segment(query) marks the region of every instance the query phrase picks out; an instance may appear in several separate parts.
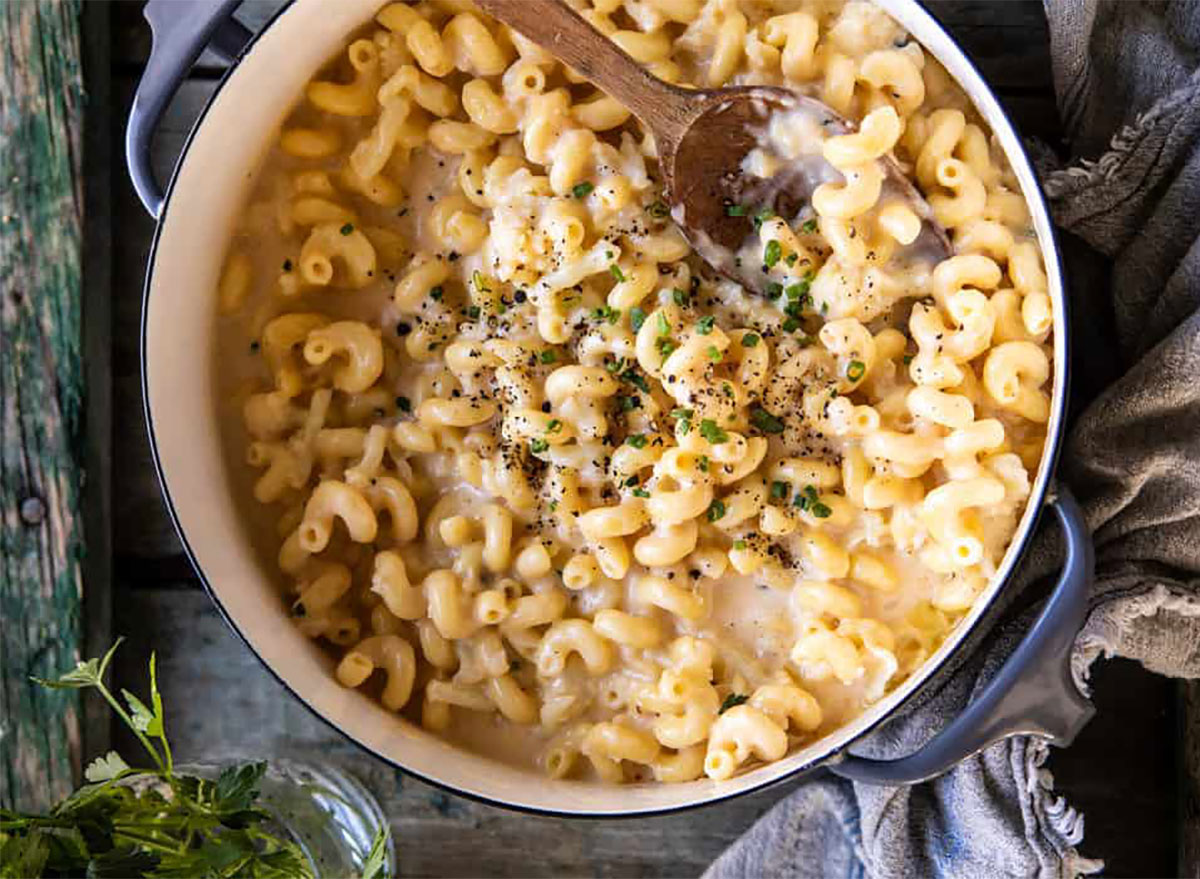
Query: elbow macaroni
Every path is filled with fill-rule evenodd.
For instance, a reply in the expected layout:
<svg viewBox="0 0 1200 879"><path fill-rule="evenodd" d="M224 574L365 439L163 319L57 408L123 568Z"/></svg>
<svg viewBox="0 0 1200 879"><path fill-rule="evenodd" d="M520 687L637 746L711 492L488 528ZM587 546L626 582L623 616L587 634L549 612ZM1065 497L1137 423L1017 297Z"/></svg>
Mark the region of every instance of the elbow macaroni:
<svg viewBox="0 0 1200 879"><path fill-rule="evenodd" d="M552 776L670 783L727 777L816 740L892 690L939 646L997 570L1027 500L1051 410L1053 302L1026 208L986 131L940 68L883 13L865 2L795 10L724 0L579 0L585 15L654 74L685 85L768 83L809 89L857 124L832 138L793 119L771 123L771 143L822 154L835 171L794 219L747 211L747 258L760 263L775 295L763 298L707 273L667 214L653 141L629 111L539 49L460 2L389 2L310 85L285 123L226 258L214 296L222 340L220 372L245 442L249 493L260 503L296 624L337 655L336 679L347 688L372 687L385 707L434 732L529 757ZM953 255L934 266L907 259L923 222L885 171L894 156L953 238Z"/></svg>

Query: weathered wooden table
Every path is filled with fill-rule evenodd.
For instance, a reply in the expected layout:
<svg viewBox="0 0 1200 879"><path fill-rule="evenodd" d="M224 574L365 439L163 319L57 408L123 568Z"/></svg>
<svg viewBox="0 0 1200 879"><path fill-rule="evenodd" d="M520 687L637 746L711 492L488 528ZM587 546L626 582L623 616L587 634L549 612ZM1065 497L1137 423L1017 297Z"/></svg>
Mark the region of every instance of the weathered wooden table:
<svg viewBox="0 0 1200 879"><path fill-rule="evenodd" d="M142 276L153 227L134 198L120 162L122 125L149 46L139 2L21 1L0 4L0 312L4 348L0 363L0 510L5 535L0 570L0 804L39 805L61 794L78 778L80 759L108 747L111 730L102 710L32 688L26 680L103 649L116 633L129 636L116 667L118 682L139 688L149 649L157 649L175 752L190 759L308 754L343 764L366 780L393 820L405 875L694 875L790 789L785 787L683 815L633 821L568 821L519 815L443 794L360 752L289 697L222 623L189 569L159 497L142 422L137 351ZM1098 715L1071 750L1056 753L1051 763L1060 793L1088 816L1084 854L1107 859L1110 875L1200 875L1198 736L1185 734L1200 721L1200 691L1150 675L1129 662L1101 664L1094 679ZM1058 134L1044 18L1037 0L931 3L996 88L1024 133L1056 144ZM155 147L156 166L165 179L193 120L223 74L219 62L206 54L171 106ZM279 0L250 0L238 16L255 28L279 5Z"/></svg>

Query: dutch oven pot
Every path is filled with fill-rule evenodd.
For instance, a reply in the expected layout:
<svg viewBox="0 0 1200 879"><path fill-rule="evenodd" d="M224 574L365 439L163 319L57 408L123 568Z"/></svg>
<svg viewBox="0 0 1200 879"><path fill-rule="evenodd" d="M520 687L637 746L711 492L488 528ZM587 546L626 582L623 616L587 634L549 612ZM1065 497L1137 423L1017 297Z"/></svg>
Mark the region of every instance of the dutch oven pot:
<svg viewBox="0 0 1200 879"><path fill-rule="evenodd" d="M303 86L354 30L369 21L383 0L293 0L254 36L230 17L238 0L150 0L145 9L154 34L153 49L131 111L126 144L129 169L138 195L158 223L145 283L142 334L143 391L154 460L172 518L200 579L229 623L272 673L315 713L367 750L422 779L457 793L506 807L563 815L610 816L659 813L729 799L822 766L857 781L904 784L933 777L1003 737L1031 733L1059 745L1069 744L1094 711L1072 681L1069 655L1087 609L1086 588L1093 575L1093 548L1078 505L1051 477L1063 436L1067 381L1068 326L1062 269L1046 204L1014 128L972 64L937 22L913 0L876 0L956 78L991 128L1018 179L1044 253L1055 318L1053 400L1046 451L1033 483L1031 499L996 577L934 655L908 679L852 722L777 762L758 767L724 782L701 780L675 785L607 786L549 779L458 748L404 721L361 694L336 684L332 660L289 623L278 591L254 550L238 511L217 425L214 343L217 281L227 238L260 161ZM1045 507L1052 509L1065 537L1066 557L1055 589L1024 641L972 703L916 753L886 762L853 755L853 746L939 677L976 638L971 637L1005 586ZM206 47L231 63L188 138L164 195L150 166L150 140L163 111L190 68Z"/></svg>

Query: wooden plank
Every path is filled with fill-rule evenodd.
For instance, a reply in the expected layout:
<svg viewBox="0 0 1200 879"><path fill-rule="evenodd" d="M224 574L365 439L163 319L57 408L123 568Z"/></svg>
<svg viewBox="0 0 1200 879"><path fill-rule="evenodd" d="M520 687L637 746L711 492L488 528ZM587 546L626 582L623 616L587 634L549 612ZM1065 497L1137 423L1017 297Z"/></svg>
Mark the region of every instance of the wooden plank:
<svg viewBox="0 0 1200 879"><path fill-rule="evenodd" d="M111 358L112 245L112 155L110 107L110 3L86 3L82 11L83 57L84 80L87 92L87 110L84 121L84 187L83 314L86 394L86 432L83 493L84 525L88 550L84 559L84 643L87 656L99 655L111 644L112 572L111 460L112 418ZM84 754L104 753L108 748L111 710L97 693L84 696Z"/></svg>
<svg viewBox="0 0 1200 879"><path fill-rule="evenodd" d="M1179 746L1179 857L1177 876L1200 879L1200 680L1178 682L1179 722L1178 738Z"/></svg>
<svg viewBox="0 0 1200 879"><path fill-rule="evenodd" d="M1040 0L1006 0L1002 2L980 2L976 0L939 0L927 4L927 8L947 29L979 67L992 85L1000 92L1038 90L1052 95L1046 20ZM148 57L150 46L149 30L141 16L139 4L121 3L114 5L114 29L120 53L116 60L124 71L138 70ZM234 15L253 32L257 32L276 12L285 0L246 0ZM225 63L207 51L197 62L197 76L213 78L223 73Z"/></svg>
<svg viewBox="0 0 1200 879"><path fill-rule="evenodd" d="M125 592L116 609L115 629L130 636L115 662L118 683L137 692L143 691L149 650L158 648L158 673L166 704L167 726L177 760L222 760L238 756L303 758L335 763L359 776L379 799L392 821L404 875L427 876L697 875L794 784L700 810L654 819L582 821L532 817L462 799L410 778L359 749L301 706L265 669L227 627L202 592L163 589ZM117 739L126 759L138 756L136 741Z"/></svg>
<svg viewBox="0 0 1200 879"><path fill-rule="evenodd" d="M3 547L0 562L0 614L5 626L0 652L0 805L41 809L72 789L80 759L79 701L72 692L47 692L29 681L29 675L51 675L79 660L81 634L81 562L84 546L81 494L85 370L82 357L81 290L83 93L79 35L79 4L70 0L43 0L37 3L0 4L0 233L0 333L5 351L0 359L0 515L3 519Z"/></svg>

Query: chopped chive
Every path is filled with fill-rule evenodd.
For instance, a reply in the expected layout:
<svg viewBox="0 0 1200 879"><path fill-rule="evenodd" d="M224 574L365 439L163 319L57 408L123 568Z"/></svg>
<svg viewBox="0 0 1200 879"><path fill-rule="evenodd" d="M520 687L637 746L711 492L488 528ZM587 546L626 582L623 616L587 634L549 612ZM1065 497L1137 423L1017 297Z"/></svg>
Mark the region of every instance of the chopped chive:
<svg viewBox="0 0 1200 879"><path fill-rule="evenodd" d="M768 220L772 219L775 215L774 211L770 207L765 207L757 213L753 219L754 227L756 230L760 228L762 224Z"/></svg>
<svg viewBox="0 0 1200 879"><path fill-rule="evenodd" d="M765 266L769 268L773 267L778 263L782 256L782 249L779 241L773 239L768 241L764 249L763 262Z"/></svg>
<svg viewBox="0 0 1200 879"><path fill-rule="evenodd" d="M477 291L482 292L491 292L490 287L487 286L484 276L480 271L476 270L472 276L472 282Z"/></svg>
<svg viewBox="0 0 1200 879"><path fill-rule="evenodd" d="M710 345L706 350L706 356L714 363L720 362L723 358L722 352L713 345Z"/></svg>
<svg viewBox="0 0 1200 879"><path fill-rule="evenodd" d="M346 236L350 235L354 230L354 225L348 222L343 225L339 230L341 235Z"/></svg>
<svg viewBox="0 0 1200 879"><path fill-rule="evenodd" d="M639 307L630 308L630 313L631 327L634 332L638 332L641 328L647 316L645 311Z"/></svg>
<svg viewBox="0 0 1200 879"><path fill-rule="evenodd" d="M824 519L832 515L832 509L824 503L818 502L810 505L810 511L814 517Z"/></svg>
<svg viewBox="0 0 1200 879"><path fill-rule="evenodd" d="M738 551L742 551L746 549L747 545L745 540L740 539L733 542L733 548Z"/></svg>
<svg viewBox="0 0 1200 879"><path fill-rule="evenodd" d="M778 297L783 294L784 289L782 284L778 282L773 281L767 283L765 287L767 297L773 299Z"/></svg>
<svg viewBox="0 0 1200 879"><path fill-rule="evenodd" d="M551 434L555 434L561 432L563 425L562 421L558 419L551 419L546 428L544 433Z"/></svg>
<svg viewBox="0 0 1200 879"><path fill-rule="evenodd" d="M700 455L697 461L697 466L701 473L706 473L709 471L710 462L708 456L704 455Z"/></svg>
<svg viewBox="0 0 1200 879"><path fill-rule="evenodd" d="M730 203L725 206L725 212L728 217L745 217L748 213L748 209L746 206Z"/></svg>
<svg viewBox="0 0 1200 879"><path fill-rule="evenodd" d="M429 292L429 297L436 301L442 301L444 293L444 288L439 285L432 288Z"/></svg>
<svg viewBox="0 0 1200 879"><path fill-rule="evenodd" d="M635 488L632 493L635 497L644 498L650 498L650 493L644 489L640 488Z"/></svg>
<svg viewBox="0 0 1200 879"><path fill-rule="evenodd" d="M853 382L857 382L865 375L866 367L862 361L856 360L852 360L847 364L846 371L846 378Z"/></svg>
<svg viewBox="0 0 1200 879"><path fill-rule="evenodd" d="M789 333L795 331L800 328L800 323L795 317L788 317L782 324L782 330Z"/></svg>
<svg viewBox="0 0 1200 879"><path fill-rule="evenodd" d="M575 185L572 189L572 195L577 199L582 199L587 197L595 188L592 183L585 181Z"/></svg>
<svg viewBox="0 0 1200 879"><path fill-rule="evenodd" d="M541 350L539 358L542 364L550 364L556 362L557 358L557 352L553 349L546 349L542 351Z"/></svg>
<svg viewBox="0 0 1200 879"><path fill-rule="evenodd" d="M609 268L610 274L619 282L624 282L626 279L620 267L616 263L612 263Z"/></svg>
<svg viewBox="0 0 1200 879"><path fill-rule="evenodd" d="M775 434L782 433L784 429L784 422L779 418L760 406L755 405L750 412L750 420L752 425L764 433L771 434Z"/></svg>
<svg viewBox="0 0 1200 879"><path fill-rule="evenodd" d="M638 475L634 474L627 478L623 483L625 487L633 487L639 485L640 479Z"/></svg>
<svg viewBox="0 0 1200 879"><path fill-rule="evenodd" d="M647 444L647 438L642 434L634 434L626 437L626 443L631 446L637 449L643 449Z"/></svg>
<svg viewBox="0 0 1200 879"><path fill-rule="evenodd" d="M605 304L604 306L593 309L592 314L593 319L604 321L610 324L616 324L621 315L621 311Z"/></svg>
<svg viewBox="0 0 1200 879"><path fill-rule="evenodd" d="M669 214L669 208L665 203L659 200L650 204L647 209L651 216L657 219L661 219L666 218Z"/></svg>
<svg viewBox="0 0 1200 879"><path fill-rule="evenodd" d="M672 290L672 298L675 304L681 307L686 307L689 301L689 295L686 291L676 288Z"/></svg>
<svg viewBox="0 0 1200 879"><path fill-rule="evenodd" d="M744 348L756 348L760 341L760 337L754 333L747 333L741 338L741 343Z"/></svg>
<svg viewBox="0 0 1200 879"><path fill-rule="evenodd" d="M817 227L817 221L814 217L802 224L801 231L806 234L810 234L816 231Z"/></svg>
<svg viewBox="0 0 1200 879"><path fill-rule="evenodd" d="M722 518L726 512L726 508L723 502L718 499L714 499L711 503L707 510L707 521L714 522Z"/></svg>
<svg viewBox="0 0 1200 879"><path fill-rule="evenodd" d="M481 310L479 306L471 305L466 308L466 315L472 320L478 320L481 314Z"/></svg>
<svg viewBox="0 0 1200 879"><path fill-rule="evenodd" d="M790 487L787 482L776 480L771 483L770 490L770 495L772 499L781 500L786 500L790 493Z"/></svg>
<svg viewBox="0 0 1200 879"><path fill-rule="evenodd" d="M670 324L665 314L660 311L657 316L657 329L659 337L664 337L670 334L671 328Z"/></svg>
<svg viewBox="0 0 1200 879"><path fill-rule="evenodd" d="M709 419L702 419L700 427L701 434L704 439L713 444L720 444L728 441L728 434L716 424L715 420Z"/></svg>
<svg viewBox="0 0 1200 879"><path fill-rule="evenodd" d="M718 713L722 714L726 711L734 707L744 704L750 699L748 695L737 693L731 693L723 700ZM742 543L743 547L737 547L735 542L735 548L744 548L744 541L737 541L737 543Z"/></svg>
<svg viewBox="0 0 1200 879"><path fill-rule="evenodd" d="M708 315L701 318L696 325L697 332L701 335L710 335L715 325L715 317L711 315Z"/></svg>
<svg viewBox="0 0 1200 879"><path fill-rule="evenodd" d="M548 451L549 445L544 439L533 439L530 444L531 451L536 454Z"/></svg>

